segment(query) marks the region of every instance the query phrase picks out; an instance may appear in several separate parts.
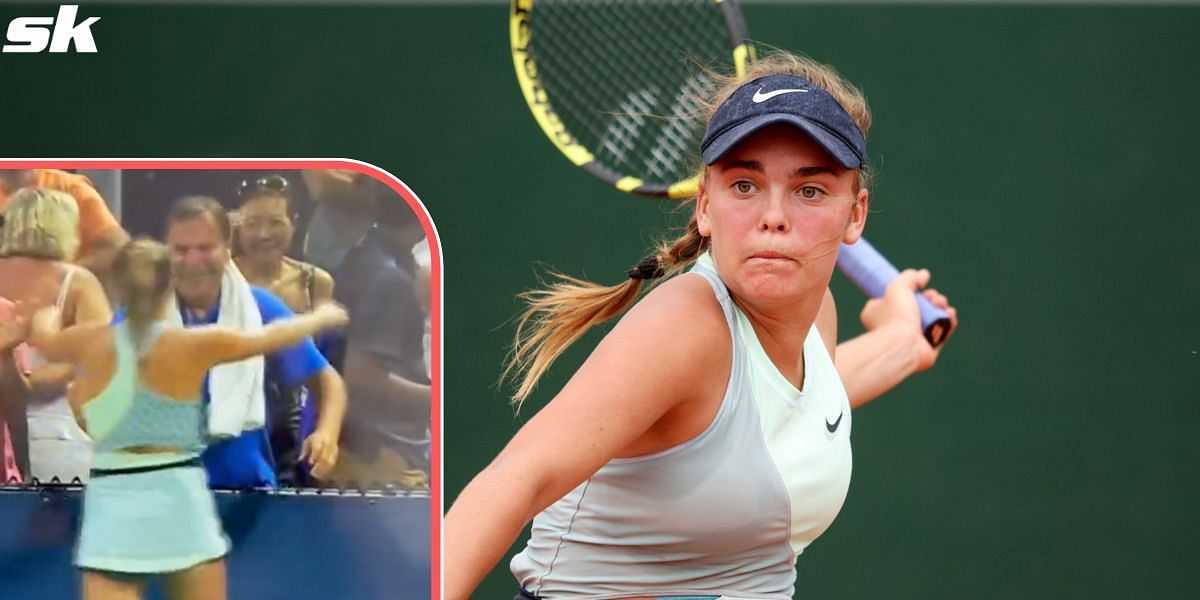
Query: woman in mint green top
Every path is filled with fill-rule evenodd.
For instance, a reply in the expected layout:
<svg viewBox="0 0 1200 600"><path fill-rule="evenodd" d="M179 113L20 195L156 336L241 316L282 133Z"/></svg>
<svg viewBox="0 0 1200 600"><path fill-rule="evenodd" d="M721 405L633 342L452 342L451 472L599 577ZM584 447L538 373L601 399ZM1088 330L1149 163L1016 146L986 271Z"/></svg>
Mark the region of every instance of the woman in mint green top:
<svg viewBox="0 0 1200 600"><path fill-rule="evenodd" d="M46 306L32 317L31 343L51 360L75 363L78 372L70 391L71 408L96 444L90 484L85 488L82 526L75 562L83 571L84 599L139 598L150 575L165 575L176 598L224 598L225 578L224 556L229 550L199 456L206 444L205 414L199 401L204 376L214 365L241 360L288 346L325 329L345 325L347 318L340 306L324 305L306 315L277 322L252 333L217 327L165 328L163 323L171 282L170 249L156 242L143 240L129 242L114 260L114 288L125 311L125 321L115 325L88 324L60 330L57 309Z"/></svg>

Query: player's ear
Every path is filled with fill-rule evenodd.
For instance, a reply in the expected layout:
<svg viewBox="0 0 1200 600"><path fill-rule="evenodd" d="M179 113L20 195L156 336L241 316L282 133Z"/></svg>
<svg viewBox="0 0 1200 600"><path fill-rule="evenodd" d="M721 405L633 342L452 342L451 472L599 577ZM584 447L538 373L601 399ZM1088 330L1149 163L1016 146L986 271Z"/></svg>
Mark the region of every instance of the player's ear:
<svg viewBox="0 0 1200 600"><path fill-rule="evenodd" d="M706 173L699 178L698 185L695 212L699 234L704 237L711 237L711 223L708 214L709 205L707 191L707 180Z"/></svg>
<svg viewBox="0 0 1200 600"><path fill-rule="evenodd" d="M865 227L869 204L869 192L865 187L859 190L851 208L848 222L842 241L846 244L852 244L858 241Z"/></svg>

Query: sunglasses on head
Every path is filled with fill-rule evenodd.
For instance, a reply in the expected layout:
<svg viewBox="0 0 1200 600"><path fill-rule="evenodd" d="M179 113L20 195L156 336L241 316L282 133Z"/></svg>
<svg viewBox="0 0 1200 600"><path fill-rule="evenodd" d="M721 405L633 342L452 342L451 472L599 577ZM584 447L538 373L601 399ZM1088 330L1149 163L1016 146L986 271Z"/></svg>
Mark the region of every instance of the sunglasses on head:
<svg viewBox="0 0 1200 600"><path fill-rule="evenodd" d="M248 179L241 182L236 193L239 197L258 192L266 191L278 193L284 193L288 188L288 181L283 177L279 175L271 175L252 180Z"/></svg>

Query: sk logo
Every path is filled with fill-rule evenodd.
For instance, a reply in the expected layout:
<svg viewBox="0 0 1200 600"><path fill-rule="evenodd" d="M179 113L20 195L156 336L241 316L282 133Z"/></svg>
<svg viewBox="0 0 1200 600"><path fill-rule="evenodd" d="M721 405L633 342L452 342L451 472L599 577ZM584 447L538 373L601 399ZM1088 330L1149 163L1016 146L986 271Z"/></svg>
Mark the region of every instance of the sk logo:
<svg viewBox="0 0 1200 600"><path fill-rule="evenodd" d="M67 53L73 42L76 53L96 53L97 49L90 29L101 17L90 17L77 24L78 5L61 5L56 17L17 17L9 23L6 33L8 43L3 46L2 53L39 53L49 48L49 53Z"/></svg>

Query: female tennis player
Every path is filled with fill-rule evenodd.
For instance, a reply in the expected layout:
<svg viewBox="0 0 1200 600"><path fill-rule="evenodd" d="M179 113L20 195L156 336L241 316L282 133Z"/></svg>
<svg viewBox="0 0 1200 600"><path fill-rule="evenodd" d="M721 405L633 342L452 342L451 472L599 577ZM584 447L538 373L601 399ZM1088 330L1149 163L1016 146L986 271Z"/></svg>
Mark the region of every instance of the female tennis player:
<svg viewBox="0 0 1200 600"><path fill-rule="evenodd" d="M116 256L113 273L114 288L126 314L121 324L80 325L60 331L59 309L50 306L37 311L31 322L31 344L51 359L78 365L70 396L72 407L80 414L95 444L91 481L85 489L82 526L75 563L84 570L83 587L85 599L121 600L140 597L148 575L165 575L173 596L184 600L225 598L224 554L229 550L199 456L205 445L204 414L199 398L206 373L217 364L240 360L295 344L319 331L346 324L346 312L331 303L319 306L310 314L275 322L256 332L243 332L217 327L165 328L163 324L171 291L171 254L167 246L147 240L129 242Z"/></svg>
<svg viewBox="0 0 1200 600"><path fill-rule="evenodd" d="M446 517L446 598L465 599L532 518L532 538L510 566L520 585L519 598L792 598L796 556L832 523L847 493L851 468L851 409L937 359L937 352L923 339L913 291L927 284L928 272L906 271L881 301L869 303L863 314L869 333L836 349L836 312L828 287L840 243L854 243L865 228L869 195L864 183L870 115L863 95L828 67L783 53L753 64L743 83L729 82L716 94L700 150L704 162L693 217L684 234L629 271L629 282L607 288L572 278L527 296L532 303L520 324L511 367L524 372L515 400L522 400L557 355L589 326L615 315L634 301L643 280L691 269L657 287L623 316L557 396L526 424L496 459L465 488ZM943 296L931 292L930 298L957 318ZM839 377L843 357L854 369Z"/></svg>

